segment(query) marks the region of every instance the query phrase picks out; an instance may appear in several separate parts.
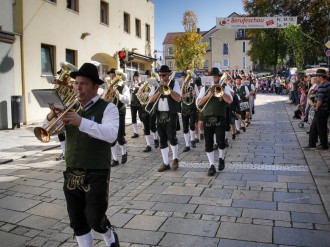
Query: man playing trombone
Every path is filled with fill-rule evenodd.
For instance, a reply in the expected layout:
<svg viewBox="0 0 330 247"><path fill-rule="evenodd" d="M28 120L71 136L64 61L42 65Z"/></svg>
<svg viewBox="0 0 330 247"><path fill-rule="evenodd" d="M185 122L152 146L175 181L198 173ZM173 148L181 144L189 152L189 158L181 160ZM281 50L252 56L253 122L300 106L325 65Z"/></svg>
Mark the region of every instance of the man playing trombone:
<svg viewBox="0 0 330 247"><path fill-rule="evenodd" d="M218 170L220 171L225 168L224 155L224 151L226 147L225 141L226 119L226 103L230 104L232 101L232 96L229 88L225 83L226 77L222 79L222 72L217 68L212 68L210 75L214 77L214 85L209 88L205 86L202 87L199 95L196 101L197 106L199 109L203 106L202 111L203 109L204 136L205 134L205 149L207 156L209 160L210 166L208 170L208 176L213 176L216 172L215 166L213 144L214 140L213 137L215 133L216 141L218 145L219 153L219 159Z"/></svg>
<svg viewBox="0 0 330 247"><path fill-rule="evenodd" d="M180 110L180 87L178 82L174 80L170 76L171 71L167 65L163 65L159 70L160 84L158 88L154 94L150 98L148 103L153 103L156 110L157 128L160 139L160 147L162 155L163 161L159 167L158 172L162 172L170 169L169 160L168 156L169 152L168 141L170 142L173 158L171 165L172 169L176 170L179 166L178 157L178 140L176 136L177 124L177 117Z"/></svg>

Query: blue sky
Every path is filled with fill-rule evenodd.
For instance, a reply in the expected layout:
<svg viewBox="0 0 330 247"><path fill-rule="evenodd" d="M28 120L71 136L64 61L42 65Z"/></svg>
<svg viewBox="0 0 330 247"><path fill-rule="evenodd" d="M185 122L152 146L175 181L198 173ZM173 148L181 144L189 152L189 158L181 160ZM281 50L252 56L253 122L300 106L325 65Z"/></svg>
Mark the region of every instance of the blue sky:
<svg viewBox="0 0 330 247"><path fill-rule="evenodd" d="M198 26L201 31L206 31L210 29L216 25L216 17L226 17L235 12L239 14L244 14L242 0L154 0L155 6L155 39L154 37L155 45L155 49L162 52L162 43L165 37L167 32L184 32L182 24L183 14L186 10L191 10L195 12L198 18Z"/></svg>

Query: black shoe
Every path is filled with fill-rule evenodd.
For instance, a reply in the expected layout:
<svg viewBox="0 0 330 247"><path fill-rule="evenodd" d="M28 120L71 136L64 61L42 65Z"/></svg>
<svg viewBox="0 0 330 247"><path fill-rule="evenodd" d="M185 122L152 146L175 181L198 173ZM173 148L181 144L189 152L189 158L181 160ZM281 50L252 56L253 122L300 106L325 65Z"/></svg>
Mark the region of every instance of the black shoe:
<svg viewBox="0 0 330 247"><path fill-rule="evenodd" d="M64 160L64 156L63 152L60 156L55 159L57 161Z"/></svg>
<svg viewBox="0 0 330 247"><path fill-rule="evenodd" d="M154 147L157 149L159 146L159 139L155 139L154 142Z"/></svg>
<svg viewBox="0 0 330 247"><path fill-rule="evenodd" d="M309 146L309 145L302 148L305 150L315 150L316 148L316 146Z"/></svg>
<svg viewBox="0 0 330 247"><path fill-rule="evenodd" d="M115 242L110 245L110 247L120 247L119 241L117 233L112 230L113 234L114 234Z"/></svg>
<svg viewBox="0 0 330 247"><path fill-rule="evenodd" d="M207 173L209 173L206 175L210 176L214 176L212 175L216 174L216 170L214 166L215 165L210 165L212 166L208 169Z"/></svg>
<svg viewBox="0 0 330 247"><path fill-rule="evenodd" d="M228 139L225 139L225 143L226 147L229 147L229 144Z"/></svg>
<svg viewBox="0 0 330 247"><path fill-rule="evenodd" d="M139 136L139 134L135 133L130 137L133 138L138 138Z"/></svg>
<svg viewBox="0 0 330 247"><path fill-rule="evenodd" d="M152 150L150 146L148 146L142 151L145 152L150 152Z"/></svg>
<svg viewBox="0 0 330 247"><path fill-rule="evenodd" d="M225 164L224 159L220 158L219 157L219 161L218 170L221 171L225 168Z"/></svg>
<svg viewBox="0 0 330 247"><path fill-rule="evenodd" d="M240 130L239 132L237 129L236 134L240 134Z"/></svg>
<svg viewBox="0 0 330 247"><path fill-rule="evenodd" d="M158 172L163 172L170 169L170 165L167 165L163 163L162 162L159 168L158 167Z"/></svg>
<svg viewBox="0 0 330 247"><path fill-rule="evenodd" d="M183 152L187 152L190 151L190 147L186 146L183 150Z"/></svg>
<svg viewBox="0 0 330 247"><path fill-rule="evenodd" d="M112 160L111 165L111 167L114 167L119 165L119 162L116 160Z"/></svg>
<svg viewBox="0 0 330 247"><path fill-rule="evenodd" d="M195 141L191 141L191 146L192 148L196 148L196 142Z"/></svg>
<svg viewBox="0 0 330 247"><path fill-rule="evenodd" d="M236 136L236 134L232 134L232 140L235 140Z"/></svg>
<svg viewBox="0 0 330 247"><path fill-rule="evenodd" d="M199 139L195 138L194 141L195 143L199 143Z"/></svg>
<svg viewBox="0 0 330 247"><path fill-rule="evenodd" d="M204 134L200 134L200 139L201 141L204 140Z"/></svg>
<svg viewBox="0 0 330 247"><path fill-rule="evenodd" d="M330 148L326 147L322 147L321 145L317 147L316 146L316 150L322 151L323 150L327 150Z"/></svg>
<svg viewBox="0 0 330 247"><path fill-rule="evenodd" d="M125 164L127 161L127 151L123 156L122 154L121 164Z"/></svg>
<svg viewBox="0 0 330 247"><path fill-rule="evenodd" d="M216 144L213 145L213 150L217 150L218 149L218 145Z"/></svg>
<svg viewBox="0 0 330 247"><path fill-rule="evenodd" d="M242 127L243 132L246 132L246 127Z"/></svg>

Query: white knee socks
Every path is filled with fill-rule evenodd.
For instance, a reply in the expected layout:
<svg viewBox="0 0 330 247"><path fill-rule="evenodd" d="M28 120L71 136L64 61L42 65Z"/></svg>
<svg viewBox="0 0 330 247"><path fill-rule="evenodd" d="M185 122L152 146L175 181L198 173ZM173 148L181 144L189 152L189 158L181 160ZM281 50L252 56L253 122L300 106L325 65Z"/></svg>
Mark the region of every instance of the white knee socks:
<svg viewBox="0 0 330 247"><path fill-rule="evenodd" d="M116 145L114 146L112 146L111 149L112 156L113 160L118 161L117 153L117 149Z"/></svg>
<svg viewBox="0 0 330 247"><path fill-rule="evenodd" d="M137 123L133 123L133 125L134 133L138 134L138 127Z"/></svg>
<svg viewBox="0 0 330 247"><path fill-rule="evenodd" d="M112 230L110 228L106 233L102 234L103 237L106 244L106 246L111 246L112 243L115 243L115 238Z"/></svg>
<svg viewBox="0 0 330 247"><path fill-rule="evenodd" d="M169 158L168 160L169 148L167 147L163 149L161 149L161 150L163 161L163 162L165 165L169 165Z"/></svg>
<svg viewBox="0 0 330 247"><path fill-rule="evenodd" d="M150 139L150 135L145 135L145 139L146 139L147 146L151 146Z"/></svg>
<svg viewBox="0 0 330 247"><path fill-rule="evenodd" d="M79 236L76 236L76 239L78 243L79 247L92 247L93 245L93 235L91 230L89 233Z"/></svg>
<svg viewBox="0 0 330 247"><path fill-rule="evenodd" d="M174 146L170 145L171 147L173 160L178 158L178 144Z"/></svg>
<svg viewBox="0 0 330 247"><path fill-rule="evenodd" d="M189 133L184 133L184 137L186 146L189 147L190 146L189 141Z"/></svg>
<svg viewBox="0 0 330 247"><path fill-rule="evenodd" d="M207 156L210 164L211 165L209 166L214 165L214 151L210 152L207 152Z"/></svg>

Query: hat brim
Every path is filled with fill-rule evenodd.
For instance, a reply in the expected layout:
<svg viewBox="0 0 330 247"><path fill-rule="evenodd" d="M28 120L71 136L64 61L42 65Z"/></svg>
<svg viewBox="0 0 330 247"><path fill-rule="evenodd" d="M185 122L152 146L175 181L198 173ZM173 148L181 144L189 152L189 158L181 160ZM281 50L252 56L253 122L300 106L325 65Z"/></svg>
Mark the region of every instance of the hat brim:
<svg viewBox="0 0 330 247"><path fill-rule="evenodd" d="M315 75L325 76L329 76L325 73L316 73Z"/></svg>
<svg viewBox="0 0 330 247"><path fill-rule="evenodd" d="M77 76L82 76L86 77L90 79L94 82L100 85L104 83L104 81L98 78L91 77L91 76L83 72L75 71L70 73L70 77L74 78L75 80Z"/></svg>

